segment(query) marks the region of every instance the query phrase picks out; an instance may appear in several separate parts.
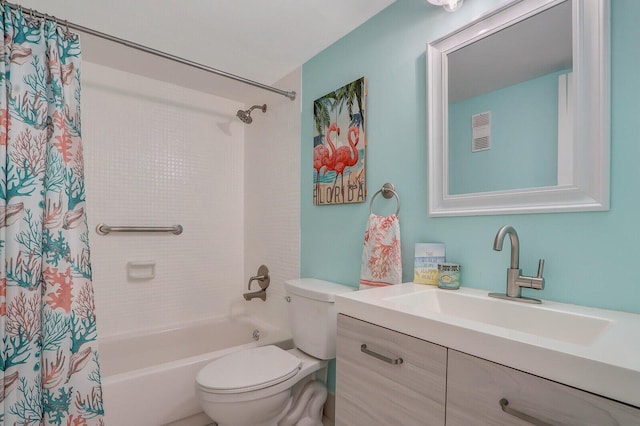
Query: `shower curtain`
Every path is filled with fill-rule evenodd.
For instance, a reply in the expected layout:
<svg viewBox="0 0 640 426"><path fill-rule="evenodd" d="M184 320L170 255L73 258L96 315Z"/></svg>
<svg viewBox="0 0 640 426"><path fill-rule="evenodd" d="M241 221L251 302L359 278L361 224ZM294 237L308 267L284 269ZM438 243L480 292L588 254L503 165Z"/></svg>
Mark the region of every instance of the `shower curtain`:
<svg viewBox="0 0 640 426"><path fill-rule="evenodd" d="M0 332L0 425L55 425L76 426L103 425L103 410L92 282L85 208L85 195L80 124L80 49L78 37L49 20L44 20L2 4L3 49L0 64Z"/></svg>

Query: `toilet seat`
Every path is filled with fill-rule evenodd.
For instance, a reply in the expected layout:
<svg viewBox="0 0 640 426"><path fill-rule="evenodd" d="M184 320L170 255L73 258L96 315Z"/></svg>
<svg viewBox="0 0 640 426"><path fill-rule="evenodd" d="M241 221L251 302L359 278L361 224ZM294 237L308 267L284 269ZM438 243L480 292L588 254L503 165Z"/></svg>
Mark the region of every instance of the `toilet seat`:
<svg viewBox="0 0 640 426"><path fill-rule="evenodd" d="M201 390L208 393L221 394L234 394L259 390L281 383L294 376L298 373L302 365L301 359L278 347L271 345L247 349L229 354L214 360L205 367L197 374L196 383Z"/></svg>

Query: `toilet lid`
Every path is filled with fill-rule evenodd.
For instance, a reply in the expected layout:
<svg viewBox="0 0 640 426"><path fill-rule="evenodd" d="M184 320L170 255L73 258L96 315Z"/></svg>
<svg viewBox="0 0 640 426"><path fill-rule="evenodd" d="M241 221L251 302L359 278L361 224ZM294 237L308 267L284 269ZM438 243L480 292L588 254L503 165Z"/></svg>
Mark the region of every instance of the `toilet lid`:
<svg viewBox="0 0 640 426"><path fill-rule="evenodd" d="M214 360L198 372L196 379L198 385L205 390L214 393L238 393L261 389L274 385L294 376L299 371L302 361L284 350L272 345L237 351Z"/></svg>

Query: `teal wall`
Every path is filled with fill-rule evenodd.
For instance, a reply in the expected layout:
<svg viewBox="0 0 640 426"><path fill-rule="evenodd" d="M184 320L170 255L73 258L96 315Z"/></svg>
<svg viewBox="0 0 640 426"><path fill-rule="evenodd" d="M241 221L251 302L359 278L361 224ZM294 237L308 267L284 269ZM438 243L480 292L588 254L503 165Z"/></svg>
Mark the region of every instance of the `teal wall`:
<svg viewBox="0 0 640 426"><path fill-rule="evenodd" d="M611 210L606 212L437 218L427 217L426 82L425 45L498 4L499 0L467 1L459 12L451 13L429 6L425 0L399 0L379 14L304 64L302 69L301 194L301 275L358 286L363 236L368 215L370 196L388 181L395 184L402 201L401 220L404 280L412 281L414 243L435 241L446 243L447 259L462 264L463 285L504 292L510 250L492 251L492 242L499 227L507 223L516 226L521 242L520 262L525 274L535 274L539 257L545 258L546 289L542 291L526 290L522 294L558 301L640 313L640 279L635 267L640 257L640 126L640 24L640 2L636 0L612 0L611 139ZM364 75L367 80L367 185L369 196L366 203L334 206L312 206L313 99ZM383 215L386 203L376 200L376 212ZM333 389L332 372L328 388Z"/></svg>
<svg viewBox="0 0 640 426"><path fill-rule="evenodd" d="M455 102L449 105L449 194L457 194L548 186L557 185L558 129L558 76L567 72L565 71L555 72L497 90ZM472 116L484 112L491 112L491 146L489 150L475 152L471 151L472 133ZM517 164L517 173L514 173L514 164Z"/></svg>

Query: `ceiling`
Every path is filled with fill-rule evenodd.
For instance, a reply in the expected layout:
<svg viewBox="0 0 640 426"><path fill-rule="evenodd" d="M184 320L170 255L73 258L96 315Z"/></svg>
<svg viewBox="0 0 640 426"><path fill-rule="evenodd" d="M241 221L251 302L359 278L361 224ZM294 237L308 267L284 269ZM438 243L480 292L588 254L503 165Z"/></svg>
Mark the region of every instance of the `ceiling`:
<svg viewBox="0 0 640 426"><path fill-rule="evenodd" d="M395 1L390 0L135 0L90 1L86 0L9 0L19 4L73 23L121 38L261 83L271 85L289 73ZM184 69L135 50L123 48L95 37L81 34L83 57L87 60L169 81ZM231 99L246 100L257 93L255 89L216 77L218 81L207 82L208 91ZM190 70L183 80L186 86L201 84L203 79L213 79L212 75L201 71ZM296 88L281 88L288 91Z"/></svg>

